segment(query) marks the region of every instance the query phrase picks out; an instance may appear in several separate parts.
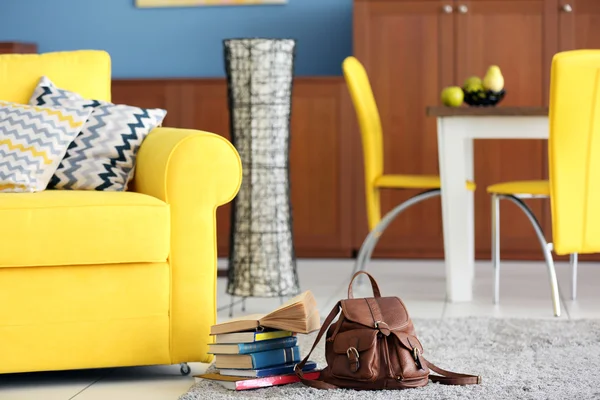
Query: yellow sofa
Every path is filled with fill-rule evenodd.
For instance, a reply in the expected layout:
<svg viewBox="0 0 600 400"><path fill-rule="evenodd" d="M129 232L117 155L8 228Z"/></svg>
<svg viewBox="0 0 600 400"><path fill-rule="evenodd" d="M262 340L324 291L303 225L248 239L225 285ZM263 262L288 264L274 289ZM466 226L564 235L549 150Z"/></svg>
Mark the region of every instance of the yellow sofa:
<svg viewBox="0 0 600 400"><path fill-rule="evenodd" d="M241 182L241 161L231 142L218 135L192 130L157 128L149 134L139 151L133 188L127 192L110 192L51 190L35 193L0 193L0 373L200 362L208 362L209 328L216 320L216 208L234 199ZM59 87L75 91L88 98L111 100L111 60L107 53L100 51L75 51L28 55L0 55L0 99L26 104L40 77L45 74Z"/></svg>

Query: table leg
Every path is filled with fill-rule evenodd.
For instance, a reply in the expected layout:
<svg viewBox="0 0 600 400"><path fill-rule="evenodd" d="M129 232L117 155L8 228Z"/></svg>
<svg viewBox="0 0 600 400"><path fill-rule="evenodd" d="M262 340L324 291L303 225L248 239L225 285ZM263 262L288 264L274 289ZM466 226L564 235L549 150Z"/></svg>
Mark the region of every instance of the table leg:
<svg viewBox="0 0 600 400"><path fill-rule="evenodd" d="M444 243L447 290L447 299L452 302L471 301L473 294L474 268L474 194L466 189L467 180L473 179L473 140L467 137L465 123L448 118L438 118L438 151L441 187Z"/></svg>

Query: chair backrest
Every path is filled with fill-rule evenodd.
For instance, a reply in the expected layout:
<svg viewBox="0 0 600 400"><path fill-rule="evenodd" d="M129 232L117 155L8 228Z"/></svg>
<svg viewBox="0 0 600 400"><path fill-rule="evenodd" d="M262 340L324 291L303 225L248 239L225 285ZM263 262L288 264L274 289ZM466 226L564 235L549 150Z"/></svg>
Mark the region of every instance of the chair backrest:
<svg viewBox="0 0 600 400"><path fill-rule="evenodd" d="M45 75L58 87L76 92L86 98L107 101L111 101L111 62L109 54L103 51L89 50L82 50L39 54L10 54L0 55L0 100L10 101L24 104L28 102L40 78Z"/></svg>
<svg viewBox="0 0 600 400"><path fill-rule="evenodd" d="M560 255L572 253L593 253L600 252L600 50L576 50L556 54L552 60L549 125L549 162L553 239L555 252Z"/></svg>
<svg viewBox="0 0 600 400"><path fill-rule="evenodd" d="M354 57L350 56L343 61L343 72L356 113L361 133L363 154L367 212L369 227L371 231L381 218L379 192L375 186L375 180L383 174L384 161L383 154L383 143L381 122L377 106L365 67Z"/></svg>

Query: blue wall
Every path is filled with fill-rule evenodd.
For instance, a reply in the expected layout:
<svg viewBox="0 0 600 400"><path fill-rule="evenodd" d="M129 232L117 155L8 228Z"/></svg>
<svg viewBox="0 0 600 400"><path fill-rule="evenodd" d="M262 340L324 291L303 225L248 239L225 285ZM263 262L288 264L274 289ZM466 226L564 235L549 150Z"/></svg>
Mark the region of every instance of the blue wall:
<svg viewBox="0 0 600 400"><path fill-rule="evenodd" d="M222 6L156 9L139 9L134 6L134 0L0 0L0 41L29 41L38 43L40 52L89 48L107 50L113 58L113 76L122 78L135 77L219 77L224 75L222 47L222 39L230 37L289 37L298 39L296 75L341 75L341 61L352 52L352 0L289 0L287 5L241 6Z"/></svg>

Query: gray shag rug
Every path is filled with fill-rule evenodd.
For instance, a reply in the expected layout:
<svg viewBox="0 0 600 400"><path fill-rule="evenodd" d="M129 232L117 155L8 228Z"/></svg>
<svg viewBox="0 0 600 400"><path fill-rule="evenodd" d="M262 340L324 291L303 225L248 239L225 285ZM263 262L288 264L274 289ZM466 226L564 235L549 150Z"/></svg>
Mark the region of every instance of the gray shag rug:
<svg viewBox="0 0 600 400"><path fill-rule="evenodd" d="M600 320L543 320L463 318L443 320L413 320L419 337L425 349L425 358L442 368L482 376L482 384L469 386L448 386L430 383L424 388L389 391L320 390L307 387L299 383L249 391L234 392L208 381L198 382L178 400L270 399L295 400L316 399L337 400L440 399L480 400L503 399L557 399L600 399ZM309 351L315 337L315 333L308 335L299 335L301 350L303 356ZM311 357L322 369L325 365L323 339Z"/></svg>

